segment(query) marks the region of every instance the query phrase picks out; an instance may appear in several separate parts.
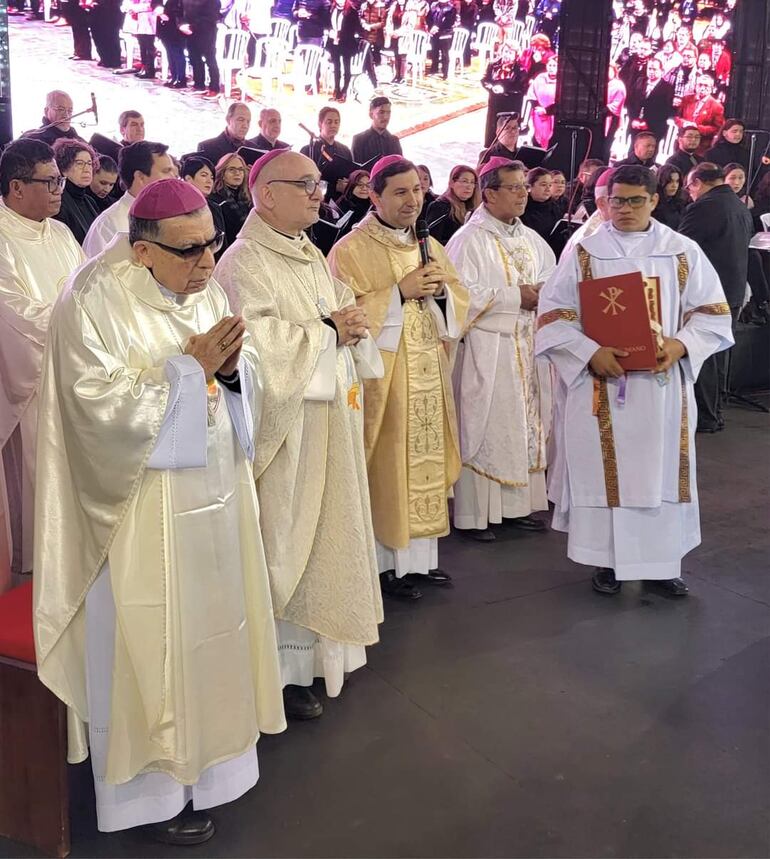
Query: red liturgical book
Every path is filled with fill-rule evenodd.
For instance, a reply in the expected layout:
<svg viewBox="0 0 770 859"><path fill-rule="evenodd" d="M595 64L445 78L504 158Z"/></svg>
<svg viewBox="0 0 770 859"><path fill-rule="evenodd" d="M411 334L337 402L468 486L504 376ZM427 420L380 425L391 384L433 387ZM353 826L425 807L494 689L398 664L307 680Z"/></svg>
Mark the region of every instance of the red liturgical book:
<svg viewBox="0 0 770 859"><path fill-rule="evenodd" d="M656 335L651 325L651 318L660 321L660 302L659 285L654 278L645 279L639 271L627 274L579 282L582 327L585 334L602 346L612 346L628 352L628 357L617 360L626 371L641 370L653 370L657 367L656 354L657 350Z"/></svg>

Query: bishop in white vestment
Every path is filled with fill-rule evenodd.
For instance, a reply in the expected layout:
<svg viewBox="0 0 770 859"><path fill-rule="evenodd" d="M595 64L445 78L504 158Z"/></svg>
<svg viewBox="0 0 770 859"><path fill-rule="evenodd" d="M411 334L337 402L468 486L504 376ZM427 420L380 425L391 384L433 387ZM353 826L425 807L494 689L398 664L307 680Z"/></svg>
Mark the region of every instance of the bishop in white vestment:
<svg viewBox="0 0 770 859"><path fill-rule="evenodd" d="M469 326L455 364L454 381L463 469L454 491L454 527L471 530L476 539L489 541L495 538L488 526L508 519L523 530L545 531L545 523L529 514L546 509L546 430L541 414L541 399L547 403L551 393L548 366L538 368L534 355L534 325L538 288L554 272L556 260L545 240L518 220L528 202L523 167L506 159L492 158L482 169L480 179L484 202L447 244L447 253L470 295Z"/></svg>
<svg viewBox="0 0 770 859"><path fill-rule="evenodd" d="M363 392L360 378L382 377L384 370L380 354L365 325L365 314L356 307L352 291L331 276L325 260L303 231L316 220L323 193L317 167L302 154L277 149L254 163L249 181L255 206L239 235L217 265L216 276L226 290L234 310L243 315L260 358L264 415L258 436L254 472L261 508L261 520L275 609L287 716L306 719L322 715L322 706L309 688L315 677L324 677L328 696L340 694L345 674L366 664L365 646L376 643L382 612L363 439Z"/></svg>
<svg viewBox="0 0 770 859"><path fill-rule="evenodd" d="M215 833L206 809L236 799L258 781L256 742L261 731L275 733L285 729L274 624L251 465L258 383L255 356L244 343L244 321L231 315L224 293L210 277L222 236L216 232L204 197L190 184L172 178L145 187L132 206L129 236L121 235L70 280L53 312L41 388L35 587L35 635L40 679L70 708L70 762L88 755L82 723L88 723L99 829L107 832L150 823L157 839L174 844L202 843Z"/></svg>
<svg viewBox="0 0 770 859"><path fill-rule="evenodd" d="M594 590L607 594L617 593L623 580L648 580L669 596L686 596L688 588L680 578L681 559L700 542L694 435L697 419L693 387L705 358L732 345L731 315L717 274L698 246L650 217L657 200L655 174L643 167L622 167L613 176L609 199L612 219L564 257L541 293L536 341L537 354L549 357L567 390L562 419L563 456L556 465L562 472L552 486L553 528L569 533L568 554L573 561L597 567L593 581ZM657 371L624 373L616 359L626 353L615 347L601 347L583 333L580 320L579 281L636 271L660 279L662 328Z"/></svg>
<svg viewBox="0 0 770 859"><path fill-rule="evenodd" d="M65 281L85 259L69 228L52 218L60 209L63 182L50 148L42 141L23 139L6 146L0 161L4 197L0 203L0 450L2 454L0 489L0 539L5 539L6 551L12 555L14 574L26 574L32 571L37 398L43 351L46 342L51 309ZM31 169L33 181L27 179Z"/></svg>

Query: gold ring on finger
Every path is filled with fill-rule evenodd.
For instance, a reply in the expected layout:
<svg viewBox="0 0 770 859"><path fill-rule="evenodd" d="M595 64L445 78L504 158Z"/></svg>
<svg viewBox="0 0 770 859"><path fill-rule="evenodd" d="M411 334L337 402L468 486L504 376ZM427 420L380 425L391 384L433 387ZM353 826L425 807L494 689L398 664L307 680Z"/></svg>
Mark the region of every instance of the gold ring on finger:
<svg viewBox="0 0 770 859"><path fill-rule="evenodd" d="M220 351L225 351L227 347L227 343L226 345L225 341L221 341L220 344Z"/></svg>

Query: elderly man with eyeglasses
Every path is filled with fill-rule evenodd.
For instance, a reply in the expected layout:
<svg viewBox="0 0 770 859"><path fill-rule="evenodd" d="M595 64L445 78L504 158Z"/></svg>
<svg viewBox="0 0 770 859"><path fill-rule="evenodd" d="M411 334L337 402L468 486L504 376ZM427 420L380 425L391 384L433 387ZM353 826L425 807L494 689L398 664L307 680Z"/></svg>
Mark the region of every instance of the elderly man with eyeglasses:
<svg viewBox="0 0 770 859"><path fill-rule="evenodd" d="M322 705L309 689L315 677L324 677L327 696L338 696L346 674L366 664L365 647L376 643L382 618L363 439L363 400L361 378L383 375L380 353L369 335L366 312L356 306L352 291L331 276L327 262L304 231L317 221L326 187L318 168L308 157L286 150L273 150L254 163L248 182L254 206L235 243L224 254L214 273L229 295L233 308L242 315L258 352L264 417L258 433L254 471L277 628L286 713L289 718L312 719L322 715Z"/></svg>
<svg viewBox="0 0 770 859"><path fill-rule="evenodd" d="M72 126L71 121L73 114L73 101L69 94L63 91L55 90L46 94L46 102L41 127L32 131L26 132L23 137L41 141L51 146L59 139L63 138L77 140L83 140Z"/></svg>
<svg viewBox="0 0 770 859"><path fill-rule="evenodd" d="M92 760L98 828L105 833L145 825L147 835L165 843L191 846L209 840L216 830L207 809L235 800L258 781L256 745L260 732L275 733L285 729L274 622L251 469L258 413L255 357L242 318L231 313L225 294L212 278L214 254L223 243L202 193L190 183L167 178L146 186L131 203L128 230L73 275L53 313L41 384L38 456L39 463L34 616L39 677L70 709L70 761Z"/></svg>
<svg viewBox="0 0 770 859"><path fill-rule="evenodd" d="M568 555L573 561L595 567L593 589L606 596L619 593L623 581L641 580L665 597L685 597L689 591L681 576L681 559L701 542L693 439L698 419L693 386L708 357L732 346L731 315L718 275L699 245L651 218L658 199L656 174L642 166L617 167L611 178L608 199L610 219L563 256L555 273L546 283L539 298L536 352L550 359L566 390L557 434L563 449L553 467L561 472L550 484L555 507L552 528L568 533ZM613 345L601 346L582 331L579 282L634 272L659 280L658 366L652 371L625 372L618 359L628 356L621 334Z"/></svg>
<svg viewBox="0 0 770 859"><path fill-rule="evenodd" d="M12 570L16 575L32 573L37 398L43 352L47 339L51 309L66 279L85 260L80 247L68 227L54 219L60 210L65 179L61 176L51 148L40 140L21 139L8 145L0 158L0 321L0 449L3 453L0 468L0 493L7 484L12 540ZM0 509L5 505L0 497Z"/></svg>

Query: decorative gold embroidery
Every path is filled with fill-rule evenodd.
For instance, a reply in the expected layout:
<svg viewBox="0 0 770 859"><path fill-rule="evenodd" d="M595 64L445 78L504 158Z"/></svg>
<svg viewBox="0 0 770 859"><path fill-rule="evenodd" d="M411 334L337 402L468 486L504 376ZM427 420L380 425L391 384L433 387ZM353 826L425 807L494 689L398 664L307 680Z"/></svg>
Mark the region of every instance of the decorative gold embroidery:
<svg viewBox="0 0 770 859"><path fill-rule="evenodd" d="M590 255L581 244L577 244L576 250L581 271L582 280L592 280L593 276Z"/></svg>
<svg viewBox="0 0 770 859"><path fill-rule="evenodd" d="M691 503L689 448L689 427L688 410L687 387L684 372L680 367L682 402L681 408L682 412L681 418L679 452L679 503Z"/></svg>
<svg viewBox="0 0 770 859"><path fill-rule="evenodd" d="M683 322L685 323L691 318L693 314L699 313L707 315L728 315L731 313L729 304L722 302L721 303L717 303L699 306L687 312L684 316Z"/></svg>
<svg viewBox="0 0 770 859"><path fill-rule="evenodd" d="M513 488L525 488L530 484L526 481L522 482L508 481L497 477L479 468L472 464L464 463L464 467L483 477L500 485Z"/></svg>
<svg viewBox="0 0 770 859"><path fill-rule="evenodd" d="M579 316L575 310L564 308L557 308L540 315L537 320L537 331L548 325L558 321L574 322L579 320Z"/></svg>
<svg viewBox="0 0 770 859"><path fill-rule="evenodd" d="M361 407L359 403L360 386L360 382L354 382L348 390L347 399L347 404L350 409L360 411Z"/></svg>
<svg viewBox="0 0 770 859"><path fill-rule="evenodd" d="M677 276L679 292L681 295L687 283L689 275L689 264L685 253L681 253L677 255Z"/></svg>
<svg viewBox="0 0 770 859"><path fill-rule="evenodd" d="M620 507L620 503L617 462L614 440L611 414L606 379L600 379L598 387L598 422L605 481L607 503L608 507Z"/></svg>

